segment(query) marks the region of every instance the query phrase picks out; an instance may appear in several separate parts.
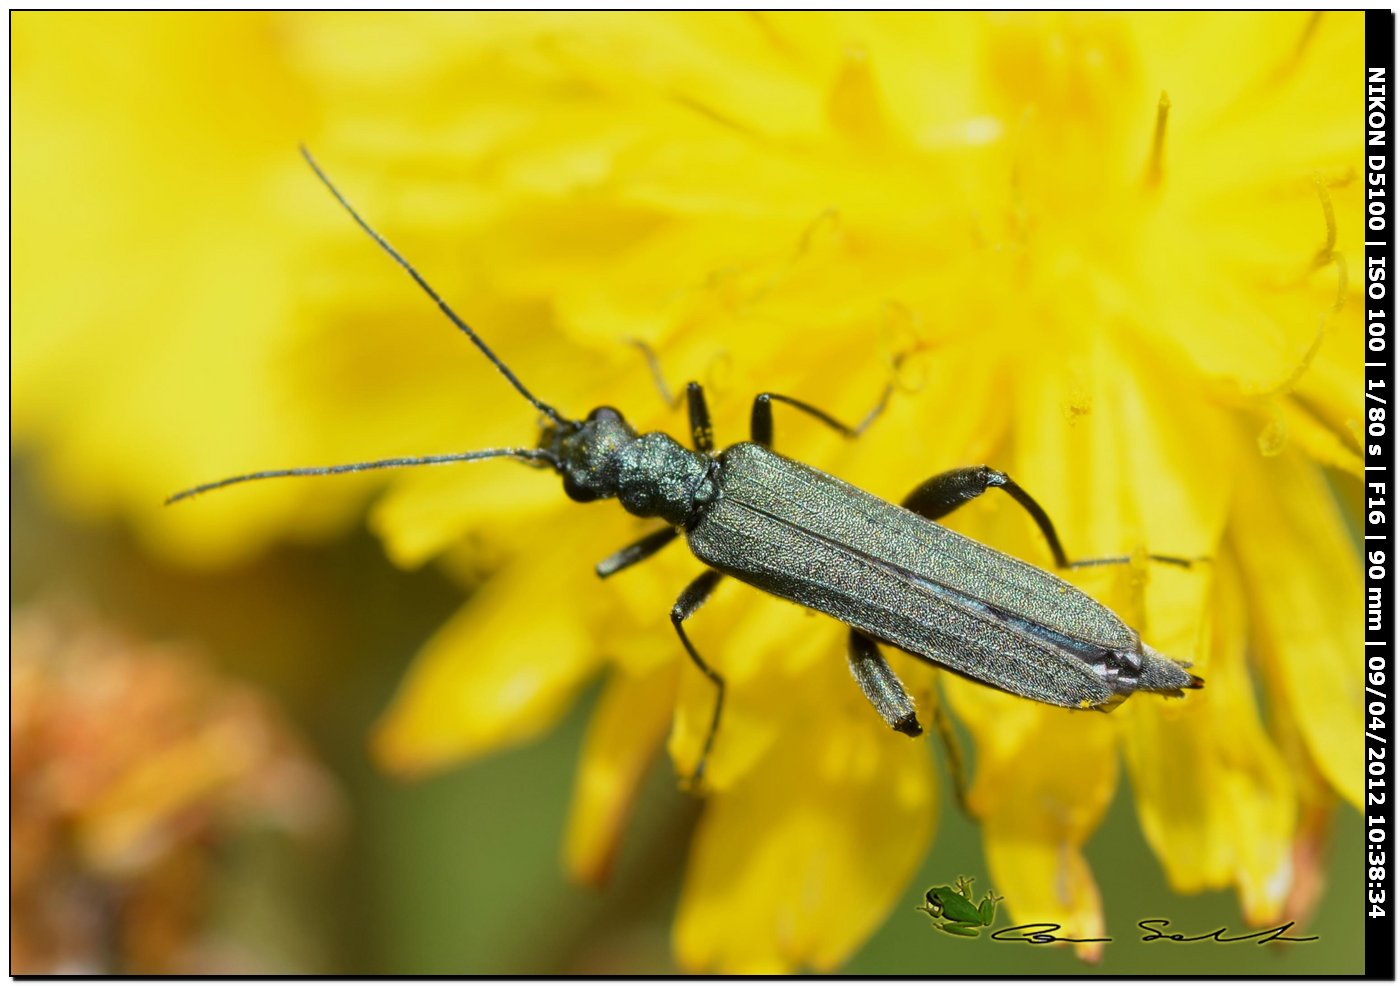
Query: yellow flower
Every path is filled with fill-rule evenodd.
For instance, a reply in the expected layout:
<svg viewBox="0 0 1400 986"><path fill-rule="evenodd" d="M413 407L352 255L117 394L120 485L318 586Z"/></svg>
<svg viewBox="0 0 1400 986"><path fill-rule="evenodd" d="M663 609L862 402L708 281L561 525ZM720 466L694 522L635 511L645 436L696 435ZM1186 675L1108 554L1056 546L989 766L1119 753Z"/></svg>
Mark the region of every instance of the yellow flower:
<svg viewBox="0 0 1400 986"><path fill-rule="evenodd" d="M685 431L626 338L649 341L672 383L705 381L721 443L740 438L754 393L789 393L855 422L892 377L900 384L887 412L857 444L779 411L777 448L894 501L939 469L986 461L1010 472L1048 508L1073 556L1166 553L1213 559L1186 572L1140 562L1079 577L1160 651L1193 661L1208 686L1182 703L1138 698L1108 717L1036 706L889 654L927 716L939 687L974 740L973 810L982 823L991 883L1016 921L1059 921L1068 937L1099 937L1106 919L1082 848L1115 792L1122 750L1145 835L1179 892L1235 887L1249 923L1276 921L1314 873L1318 820L1337 797L1360 802L1359 559L1325 472L1360 475L1357 225L1361 186L1353 78L1361 63L1361 15L557 15L288 17L265 22L291 95L277 101L353 199L486 336L534 391L571 414L616 403L638 427ZM494 572L422 653L374 737L381 762L404 774L438 769L547 731L590 679L607 676L578 776L565 862L580 880L604 879L645 765L663 742L682 776L696 763L714 691L686 660L665 613L699 566L676 547L600 586L591 564L651 528L609 504L569 504L547 474L495 463L390 476L369 520L402 565L440 558L469 582ZM902 901L935 827L936 781L926 748L886 729L848 678L839 626L728 583L687 627L730 686L674 935L685 968L731 972L837 968ZM17 388L17 421L56 461L60 486L89 485L110 499L139 488L133 463L173 486L250 467L523 442L535 415L303 178L293 194L278 171L276 202L319 210L289 247L259 238L256 249L289 251L242 365L295 355L267 377L277 393L172 469L194 440L174 427L133 457L102 447L103 423L46 418L34 386ZM327 497L344 518L356 494L330 480L229 493L217 519L245 538L306 520ZM951 521L983 541L1048 566L1046 546L1015 505L988 497ZM235 549L199 542L192 521L136 512L149 537L208 560ZM45 382L70 369L36 337L16 346L18 368ZM181 402L183 420L230 422L262 376L247 375L222 411ZM17 293L17 325L50 317ZM171 399L148 385L141 399L168 414ZM244 326L246 290L222 319ZM267 420L297 422L269 446ZM196 318L178 336L218 332Z"/></svg>

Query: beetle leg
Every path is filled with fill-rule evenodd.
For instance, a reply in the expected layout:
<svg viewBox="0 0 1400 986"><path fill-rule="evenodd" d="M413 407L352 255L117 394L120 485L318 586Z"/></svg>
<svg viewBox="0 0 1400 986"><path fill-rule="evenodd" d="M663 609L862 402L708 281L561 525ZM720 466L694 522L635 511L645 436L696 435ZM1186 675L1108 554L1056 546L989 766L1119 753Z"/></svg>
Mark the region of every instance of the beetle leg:
<svg viewBox="0 0 1400 986"><path fill-rule="evenodd" d="M976 818L969 806L966 765L962 755L962 750L950 717L945 709L943 696L934 694L931 708L934 727L944 748L956 800L964 815L970 818Z"/></svg>
<svg viewBox="0 0 1400 986"><path fill-rule="evenodd" d="M687 386L687 396L689 417L693 440L697 451L704 453L714 452L713 430L710 417L702 386L697 382L691 381Z"/></svg>
<svg viewBox="0 0 1400 986"><path fill-rule="evenodd" d="M849 635L848 658L851 671L866 697L891 728L914 738L922 733L913 703L904 687L881 654L875 641L859 630L852 628Z"/></svg>
<svg viewBox="0 0 1400 986"><path fill-rule="evenodd" d="M884 387L875 405L855 427L848 426L825 412L803 401L782 395L765 392L755 398L751 415L751 441L768 448L772 447L774 432L772 402L780 402L798 409L822 422L848 439L858 437L883 413L893 392L895 384L892 379ZM894 363L896 370L902 361L902 357L897 357Z"/></svg>
<svg viewBox="0 0 1400 986"><path fill-rule="evenodd" d="M720 571L711 570L705 572L688 585L678 599L671 612L671 620L690 658L698 668L716 687L717 695L712 719L698 760L690 781L692 788L697 787L702 777L706 762L718 730L725 692L725 680L701 658L684 631L682 623L704 604L723 575Z"/></svg>
<svg viewBox="0 0 1400 986"><path fill-rule="evenodd" d="M914 738L922 733L912 701L898 678L880 653L876 641L861 631L851 627L849 637L848 657L852 673L869 701L892 728ZM944 748L957 802L965 815L973 817L968 805L965 765L956 733L939 697L935 695L932 706L933 722Z"/></svg>
<svg viewBox="0 0 1400 986"><path fill-rule="evenodd" d="M1127 556L1092 559L1069 559L1052 522L1045 510L1028 493L1006 474L984 465L950 470L936 475L915 488L902 502L904 507L930 520L937 521L965 503L978 497L993 487L1001 488L1026 510L1043 534L1059 568L1069 569L1128 563L1131 559ZM1147 556L1150 560L1189 568L1196 559L1151 554Z"/></svg>
<svg viewBox="0 0 1400 986"><path fill-rule="evenodd" d="M648 558L675 539L679 533L676 529L667 527L653 532L610 555L595 566L595 571L600 578L606 578L622 570Z"/></svg>

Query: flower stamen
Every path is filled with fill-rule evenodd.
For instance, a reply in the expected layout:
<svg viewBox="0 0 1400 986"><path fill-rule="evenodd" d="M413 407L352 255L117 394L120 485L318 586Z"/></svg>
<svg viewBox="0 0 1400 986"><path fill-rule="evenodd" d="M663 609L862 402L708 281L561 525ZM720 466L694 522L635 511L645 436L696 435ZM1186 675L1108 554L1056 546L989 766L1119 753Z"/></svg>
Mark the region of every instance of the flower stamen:
<svg viewBox="0 0 1400 986"><path fill-rule="evenodd" d="M1334 302L1319 314L1317 328L1310 345L1288 377L1265 393L1267 397L1274 397L1291 392L1312 363L1320 349L1331 322L1331 317L1340 311L1344 302L1347 279L1347 274L1344 257L1335 251L1337 229L1334 209L1330 194L1320 176L1314 174L1314 184L1322 209L1326 233L1324 243L1315 254L1310 269L1315 272L1330 264L1335 265L1337 273L1337 289Z"/></svg>
<svg viewBox="0 0 1400 986"><path fill-rule="evenodd" d="M1340 311L1344 303L1347 278L1347 272L1344 256L1335 251L1337 230L1334 207L1329 193L1320 175L1314 174L1314 184L1323 212L1326 231L1325 241L1314 257L1312 269L1318 270L1330 263L1336 266L1338 282L1335 300L1329 310L1324 313L1324 318Z"/></svg>
<svg viewBox="0 0 1400 986"><path fill-rule="evenodd" d="M838 76L828 94L826 106L827 118L835 128L869 149L877 146L887 138L887 132L881 95L869 53L862 45L847 46Z"/></svg>
<svg viewBox="0 0 1400 986"><path fill-rule="evenodd" d="M1148 189L1155 189L1160 185L1163 174L1163 162L1167 122L1171 104L1167 93L1164 89L1160 95L1158 104L1153 138L1145 180Z"/></svg>
<svg viewBox="0 0 1400 986"><path fill-rule="evenodd" d="M670 95L671 101L722 127L748 138L762 140L762 135L752 127L684 92L676 91Z"/></svg>
<svg viewBox="0 0 1400 986"><path fill-rule="evenodd" d="M1314 262L1314 269L1320 268L1333 260L1337 229L1334 209L1330 196L1321 180L1321 176L1315 173L1313 177L1314 186L1320 201L1323 212L1326 231L1325 244L1318 250Z"/></svg>
<svg viewBox="0 0 1400 986"><path fill-rule="evenodd" d="M1301 61L1306 50L1315 36L1322 17L1323 11L1317 10L1312 12L1296 43L1289 68L1293 68Z"/></svg>

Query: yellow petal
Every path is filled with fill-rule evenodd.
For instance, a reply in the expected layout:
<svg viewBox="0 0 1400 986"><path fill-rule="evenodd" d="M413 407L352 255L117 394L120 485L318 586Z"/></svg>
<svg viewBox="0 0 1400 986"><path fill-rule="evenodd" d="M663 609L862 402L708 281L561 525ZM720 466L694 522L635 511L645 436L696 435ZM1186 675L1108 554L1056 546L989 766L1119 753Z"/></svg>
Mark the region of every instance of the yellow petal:
<svg viewBox="0 0 1400 986"><path fill-rule="evenodd" d="M1101 938L1104 924L1098 890L1080 848L1101 820L1116 787L1117 759L1113 726L1108 716L1050 708L948 676L944 688L959 716L975 739L977 774L968 799L973 812L982 822L991 885L1001 894L1018 922L1055 921L1063 926L1065 937ZM1096 960L1103 946L1085 942L1074 947L1081 958Z"/></svg>
<svg viewBox="0 0 1400 986"><path fill-rule="evenodd" d="M1139 696L1115 714L1125 729L1126 753L1142 828L1176 890L1189 893L1236 884L1247 921L1258 926L1278 920L1292 883L1292 839L1298 801L1284 761L1264 730L1254 701L1245 660L1245 626L1237 572L1226 558L1217 558L1214 631L1195 668L1207 681L1204 689L1179 702Z"/></svg>
<svg viewBox="0 0 1400 986"><path fill-rule="evenodd" d="M232 14L212 19L165 13L132 13L110 20L74 13L32 12L16 22L16 126L15 182L26 191L15 199L14 224L28 247L15 258L13 411L16 442L37 451L40 469L61 506L87 516L128 515L147 545L183 563L213 565L244 558L289 528L322 533L343 529L363 493L352 484L312 493L294 483L264 484L255 497L231 493L173 510L161 506L165 497L182 487L243 470L315 463L286 411L295 394L277 371L279 347L308 326L296 309L297 281L311 201L285 193L300 173L293 148L306 126L306 85L285 59L269 15ZM134 73L110 55L119 50L148 69Z"/></svg>
<svg viewBox="0 0 1400 986"><path fill-rule="evenodd" d="M600 887L607 879L638 788L660 745L672 716L676 683L676 665L672 662L635 677L622 671L611 675L594 711L582 751L565 835L564 860L566 869L574 881Z"/></svg>
<svg viewBox="0 0 1400 986"><path fill-rule="evenodd" d="M1218 833L1220 843L1233 846L1232 874L1246 921L1259 927L1281 920L1295 874L1288 841L1294 837L1298 809L1297 790L1287 764L1266 733L1254 701L1246 655L1247 635L1238 569L1231 564L1221 570L1218 614L1214 621L1214 646L1208 666L1203 664L1203 673L1210 674L1210 692L1202 705L1209 717L1208 733L1214 747L1201 762L1216 767L1226 830Z"/></svg>
<svg viewBox="0 0 1400 986"><path fill-rule="evenodd" d="M1243 459L1252 473L1247 496L1241 495L1232 527L1231 543L1248 589L1250 624L1260 656L1259 673L1267 678L1298 724L1313 762L1343 798L1360 808L1362 799L1363 717L1364 686L1361 662L1355 658L1362 651L1362 624L1355 616L1356 601L1362 597L1361 561L1336 499L1316 467L1288 453L1271 459Z"/></svg>
<svg viewBox="0 0 1400 986"><path fill-rule="evenodd" d="M412 479L399 481L373 506L369 526L379 535L393 562L404 567L418 566L471 533L490 534L494 528L509 524L539 523L544 516L569 508L555 474L521 475L520 465L505 461L491 466L464 464L467 474L452 474L445 470L430 470Z"/></svg>
<svg viewBox="0 0 1400 986"><path fill-rule="evenodd" d="M376 757L387 769L406 774L422 772L505 746L521 743L548 730L565 710L580 686L601 666L593 629L594 617L608 602L597 591L596 578L586 565L578 565L587 533L569 523L543 527L521 554L483 585L419 653L393 702L376 727L372 743ZM542 618L540 606L550 607Z"/></svg>
<svg viewBox="0 0 1400 986"><path fill-rule="evenodd" d="M983 831L990 884L1006 898L1006 909L1017 923L1047 922L1061 925L1055 934L1068 938L1106 938L1101 898L1092 874L1079 848L1080 842L1067 838L1027 838L1019 830L1013 816L986 820ZM1101 958L1104 946L1102 942L1082 941L1073 945L1076 956L1085 961L1096 962Z"/></svg>
<svg viewBox="0 0 1400 986"><path fill-rule="evenodd" d="M934 823L935 799L933 769L925 745L889 731L857 694L838 716L806 714L779 737L761 763L730 788L709 798L694 841L673 936L678 960L688 970L724 973L786 973L806 967L826 971L837 967L868 937L894 906L922 857ZM855 686L826 670L828 685Z"/></svg>
<svg viewBox="0 0 1400 986"><path fill-rule="evenodd" d="M1151 552L1188 557L1211 554L1223 529L1229 494L1229 447L1198 440L1224 427L1227 421L1206 403L1173 401L1174 383L1186 384L1171 365L1154 365L1137 353L1127 352L1110 337L1100 335L1068 350L1017 405L1015 477L1048 511L1072 559L1125 555L1144 543ZM1049 552L1039 546L1035 557L1046 558ZM1025 522L1019 526L1030 535L1032 528Z"/></svg>
<svg viewBox="0 0 1400 986"><path fill-rule="evenodd" d="M753 588L732 582L719 588L714 599L686 625L686 632L703 658L726 679L723 718L705 769L705 787L722 791L756 768L778 736L803 728L795 717L825 688L835 687L840 701L860 696L854 682L840 676L830 685L832 669L846 666L845 638L838 623L787 602L761 597ZM668 745L679 777L690 778L710 728L717 694L714 685L691 663L677 640L674 651L682 663L675 721Z"/></svg>
<svg viewBox="0 0 1400 986"><path fill-rule="evenodd" d="M1329 877L1329 843L1337 813L1336 808L1337 800L1324 780L1314 770L1305 769L1298 785L1301 792L1301 806L1291 862L1293 881L1284 909L1283 917L1306 925L1311 919L1327 885Z"/></svg>

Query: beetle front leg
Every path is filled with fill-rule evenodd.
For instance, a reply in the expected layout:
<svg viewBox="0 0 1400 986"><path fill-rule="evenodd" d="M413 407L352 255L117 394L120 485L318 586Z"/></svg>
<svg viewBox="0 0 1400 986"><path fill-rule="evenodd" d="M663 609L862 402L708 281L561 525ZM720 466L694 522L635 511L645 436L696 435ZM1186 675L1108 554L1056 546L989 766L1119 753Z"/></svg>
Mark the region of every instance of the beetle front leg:
<svg viewBox="0 0 1400 986"><path fill-rule="evenodd" d="M610 555L594 567L599 578L606 578L626 568L645 560L670 543L678 536L679 532L672 528L663 528L648 535Z"/></svg>
<svg viewBox="0 0 1400 986"><path fill-rule="evenodd" d="M697 382L691 381L687 386L687 394L688 412L693 441L697 451L704 453L714 452L713 428L702 386Z"/></svg>
<svg viewBox="0 0 1400 986"><path fill-rule="evenodd" d="M751 441L767 448L772 448L774 433L772 402L781 402L808 414L849 439L857 438L884 412L894 389L894 383L892 379L884 388L875 405L855 427L848 426L827 413L803 401L782 395L765 392L755 398L751 414ZM895 359L894 366L897 371L902 361L902 356Z"/></svg>
<svg viewBox="0 0 1400 986"><path fill-rule="evenodd" d="M1069 559L1052 522L1045 510L1028 493L1006 474L984 465L951 470L938 474L914 489L902 502L904 507L934 522L993 488L1001 488L1029 513L1047 541L1058 568L1069 569L1128 563L1131 559L1127 556L1073 560ZM1146 556L1151 560L1190 568L1194 560L1180 557L1154 554Z"/></svg>
<svg viewBox="0 0 1400 986"><path fill-rule="evenodd" d="M696 612L707 600L724 573L712 570L704 573L694 580L682 593L671 611L671 620L691 660L716 687L717 693L713 716L698 760L690 781L692 789L698 787L719 726L725 692L725 683L723 678L701 658L683 629L683 622Z"/></svg>

